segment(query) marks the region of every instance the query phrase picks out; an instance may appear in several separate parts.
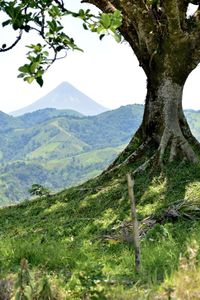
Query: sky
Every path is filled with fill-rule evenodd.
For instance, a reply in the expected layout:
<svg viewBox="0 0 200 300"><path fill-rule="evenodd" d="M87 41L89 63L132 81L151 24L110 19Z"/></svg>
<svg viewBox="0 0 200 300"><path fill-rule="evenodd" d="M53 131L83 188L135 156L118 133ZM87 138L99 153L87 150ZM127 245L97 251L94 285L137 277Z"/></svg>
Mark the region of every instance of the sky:
<svg viewBox="0 0 200 300"><path fill-rule="evenodd" d="M0 53L0 64L1 68L0 77L1 96L0 101L0 110L7 113L17 110L32 103L49 92L63 81L68 82L100 104L108 108L113 109L123 105L138 103L144 103L146 92L146 77L135 56L129 45L126 43L117 44L112 37L105 37L101 42L96 34L83 30L80 21L67 18L65 22L65 29L72 34L78 46L84 49L84 53L80 52L69 52L65 59L57 61L48 71L44 77L44 85L41 89L35 82L30 85L17 78L18 72L18 68L26 62L25 55L27 49L25 46L36 40L36 36L30 35L26 35L24 41L12 50L4 53ZM198 66L188 78L184 90L184 98L183 102L184 108L200 109L200 69ZM0 43L9 43L16 34L8 32L1 28ZM80 8L80 0L69 1L70 5L70 9L77 10ZM83 7L93 7L85 4ZM1 15L0 23L3 20Z"/></svg>

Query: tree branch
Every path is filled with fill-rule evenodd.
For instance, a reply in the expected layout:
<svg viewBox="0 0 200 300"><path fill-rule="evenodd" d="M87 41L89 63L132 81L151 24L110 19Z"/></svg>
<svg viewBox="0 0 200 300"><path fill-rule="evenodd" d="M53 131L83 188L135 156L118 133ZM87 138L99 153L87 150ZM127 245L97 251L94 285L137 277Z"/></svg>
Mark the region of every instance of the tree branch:
<svg viewBox="0 0 200 300"><path fill-rule="evenodd" d="M99 8L101 10L106 13L113 12L117 9L111 2L112 1L102 0L82 0L81 3L87 3L92 4Z"/></svg>
<svg viewBox="0 0 200 300"><path fill-rule="evenodd" d="M187 13L188 5L187 1L183 0L178 0L179 13L180 21L180 25L183 31L185 31L187 28L186 23Z"/></svg>
<svg viewBox="0 0 200 300"><path fill-rule="evenodd" d="M200 3L198 3L199 5L197 10L194 15L190 17L188 24L188 28L190 44L191 54L192 52L191 59L191 66L193 70L199 63L200 61L200 33L199 29L200 25ZM197 4L198 1L192 1L196 3L193 4ZM190 2L192 2L191 0ZM191 26L192 24L192 28Z"/></svg>
<svg viewBox="0 0 200 300"><path fill-rule="evenodd" d="M166 0L168 1L163 1L163 5L167 19L168 23L168 31L171 36L175 36L175 33L179 34L182 32L181 25L179 6L179 1L181 0Z"/></svg>
<svg viewBox="0 0 200 300"><path fill-rule="evenodd" d="M55 2L61 10L64 14L65 13L70 12L65 8L64 1L62 0L54 0Z"/></svg>
<svg viewBox="0 0 200 300"><path fill-rule="evenodd" d="M20 40L21 40L23 31L21 29L18 37L17 37L13 44L12 44L8 47L4 47L0 48L0 52L5 52L10 50L16 46Z"/></svg>
<svg viewBox="0 0 200 300"><path fill-rule="evenodd" d="M126 41L128 41L145 71L147 71L146 67L152 55L158 47L157 40L158 42L158 35L157 25L156 21L151 12L145 4L143 0L129 0L131 1L123 0L82 0L81 3L88 3L94 5L104 12L107 13L113 12L117 9L121 11L123 16L123 23L119 30L124 37Z"/></svg>

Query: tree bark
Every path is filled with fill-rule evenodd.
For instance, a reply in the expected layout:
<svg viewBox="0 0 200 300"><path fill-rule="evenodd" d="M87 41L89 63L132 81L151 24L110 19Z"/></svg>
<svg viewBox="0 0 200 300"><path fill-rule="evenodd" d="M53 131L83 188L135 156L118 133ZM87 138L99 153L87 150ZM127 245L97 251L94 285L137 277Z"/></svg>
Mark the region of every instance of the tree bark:
<svg viewBox="0 0 200 300"><path fill-rule="evenodd" d="M150 77L147 80L147 94L145 104L145 108L142 123L126 148L108 169L124 164L132 163L143 156L147 149L153 146L155 149L153 160L157 159L158 164L163 165L164 158L170 162L171 162L177 158L194 163L198 162L198 158L193 149L193 145L200 145L191 132L183 111L182 104L182 98L184 83L178 84L174 82L173 78L163 76L163 74L158 75L155 71L156 77L152 72Z"/></svg>
<svg viewBox="0 0 200 300"><path fill-rule="evenodd" d="M172 78L166 77L161 77L156 86L150 82L148 84L148 90L143 121L141 126L143 134L142 139L143 141L147 137L153 139L158 146L159 154L159 160L162 164L164 154L166 150L168 145L170 145L170 154L169 161L172 161L178 155L187 160L191 162L197 162L197 157L188 141L190 133L189 127L184 117L182 106L182 101L183 85L175 83ZM189 136L185 136L187 131Z"/></svg>

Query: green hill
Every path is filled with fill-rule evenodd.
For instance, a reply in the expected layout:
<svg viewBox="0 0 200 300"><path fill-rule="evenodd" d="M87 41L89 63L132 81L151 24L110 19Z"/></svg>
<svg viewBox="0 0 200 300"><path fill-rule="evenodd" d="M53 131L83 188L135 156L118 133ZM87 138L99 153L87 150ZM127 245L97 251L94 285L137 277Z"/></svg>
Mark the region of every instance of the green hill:
<svg viewBox="0 0 200 300"><path fill-rule="evenodd" d="M59 189L79 183L100 173L117 155L125 146L133 133L137 128L142 117L143 109L142 105L136 105L132 106L127 106L92 117L86 117L74 111L59 111L55 109L47 109L27 114L23 116L15 118L7 116L8 120L12 121L11 125L2 126L2 130L0 144L0 188L1 203L16 201L29 197L28 190L33 183L41 183L53 190Z"/></svg>
<svg viewBox="0 0 200 300"><path fill-rule="evenodd" d="M118 300L159 299L199 299L200 273L199 263L200 253L199 249L200 239L200 163L193 165L185 163L174 162L162 168L162 173L156 168L148 169L136 177L134 190L137 203L137 210L140 228L141 260L141 273L135 273L134 253L131 238L130 206L127 189L126 175L134 166L123 166L110 172L104 173L78 186L47 196L42 196L31 201L27 201L0 209L0 297L8 298L9 290L13 293L22 281L21 289L25 289L23 276L29 272L31 276L31 282L25 284L35 293L50 286L52 293L51 299L57 300L100 299ZM45 167L49 174L55 170L64 169L63 174L59 173L57 178L53 172L54 185L59 185L65 174L69 174L70 180L84 179L79 168L83 164L84 168L89 170L90 175L96 175L97 166L90 167L95 161L97 165L109 160L110 153L114 150L118 152L117 146L102 148L103 135L93 140L88 133L80 133L77 120L82 120L84 124L92 121L91 132L97 132L98 128L93 118L77 117L69 117L65 123L62 115L40 124L40 130L35 135L40 143L42 136L45 142L35 149L31 148L30 138L26 140L29 145L23 152L33 156L25 161L11 161L4 166L4 175L9 174L5 181L1 180L1 191L6 181L10 185L9 178L13 178L13 193L17 192L18 185L22 183L29 185L30 176L27 174L31 171L32 177L42 185L46 179ZM56 126L56 130L51 138L56 139L56 143L63 143L63 137L70 132L74 139L81 141L80 147L89 147L88 151L79 152L73 157L65 157L59 160L50 159L47 164L44 158L54 152L59 146L55 147L51 152L50 146L40 152L40 146L49 145L49 135ZM119 131L123 132L125 126L130 129L120 116L124 108L127 120L132 107L130 106L117 110L119 122ZM193 131L198 123L198 112L194 112L194 119L191 110L187 119L192 120ZM107 112L108 120L105 114L99 115L98 118L108 122L113 117L112 112ZM119 149L125 136L114 138L113 143L119 142ZM108 123L101 127L105 134L109 128ZM29 136L35 130L29 127L28 132ZM108 134L105 139L105 146L108 142ZM112 120L112 131L116 129ZM66 169L72 166L71 171ZM21 261L21 274L19 271ZM23 259L28 261L28 266ZM85 125L88 132L89 127Z"/></svg>
<svg viewBox="0 0 200 300"><path fill-rule="evenodd" d="M140 223L141 247L142 254L141 259L142 265L140 274L135 273L133 247L130 241L130 207L125 174L129 171L128 167L118 169L113 172L102 175L79 186L68 189L51 196L24 202L15 206L7 207L0 210L0 282L13 287L16 281L21 259L28 259L32 287L37 285L46 276L56 297L50 299L64 300L69 299L111 299L115 300L152 299L198 299L200 282L200 272L198 262L200 255L198 246L200 242L200 165L192 165L172 163L168 168L164 168L161 176L158 171L144 173L136 177L135 188L138 216ZM122 228L127 228L126 235Z"/></svg>
<svg viewBox="0 0 200 300"><path fill-rule="evenodd" d="M1 205L29 197L28 190L33 183L39 183L50 188L53 191L80 183L99 174L122 150L138 127L141 121L143 113L143 105L128 105L115 110L106 112L96 116L86 117L74 111L66 110L46 109L31 113L15 118L2 113L0 115L1 132L0 147L0 201ZM199 130L200 118L200 113L195 111L186 111L186 115L191 126L191 128L196 137L200 140Z"/></svg>

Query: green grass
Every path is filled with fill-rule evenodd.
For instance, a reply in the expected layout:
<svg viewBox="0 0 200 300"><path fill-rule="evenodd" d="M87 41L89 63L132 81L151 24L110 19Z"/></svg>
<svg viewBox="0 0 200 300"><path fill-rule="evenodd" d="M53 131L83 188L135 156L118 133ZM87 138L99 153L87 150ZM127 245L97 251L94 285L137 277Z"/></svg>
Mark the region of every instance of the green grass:
<svg viewBox="0 0 200 300"><path fill-rule="evenodd" d="M55 151L56 149L60 144L60 142L53 142L49 143L40 147L31 153L30 153L28 157L33 159L41 156L44 156L50 152Z"/></svg>
<svg viewBox="0 0 200 300"><path fill-rule="evenodd" d="M176 282L175 291L180 294L180 255L186 256L188 246L195 240L200 246L200 222L196 215L191 219L181 217L176 220L163 219L163 214L169 206L181 199L188 199L188 203L200 209L200 165L185 165L171 164L168 168L164 169L162 175L155 173L151 175L147 172L136 178L135 190L138 214L140 221L149 216L159 221L154 227L148 230L141 240L142 260L141 274L136 274L134 264L134 253L132 245L124 242L120 237L120 223L130 220L130 208L125 175L128 169L123 169L119 172L103 175L87 182L80 186L63 191L53 196L24 202L18 205L0 210L0 274L2 278L16 274L21 259L26 258L29 262L32 272L44 272L55 278L60 278L60 287L70 299L82 299L85 292L91 296L95 293L106 299L153 299L160 294L164 298L166 285L170 285L172 281ZM198 265L195 265L195 271L198 275ZM106 240L105 236L114 237Z"/></svg>
<svg viewBox="0 0 200 300"><path fill-rule="evenodd" d="M79 160L81 164L85 167L87 166L91 166L92 164L96 164L105 162L111 159L112 156L116 156L118 154L124 149L126 145L121 145L117 147L109 147L97 150L95 150L80 154L76 155L75 158Z"/></svg>

